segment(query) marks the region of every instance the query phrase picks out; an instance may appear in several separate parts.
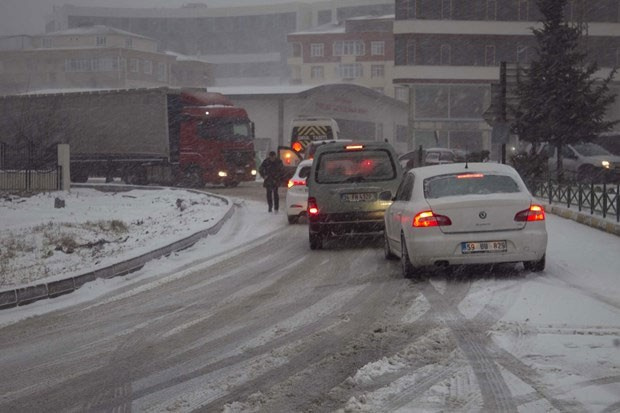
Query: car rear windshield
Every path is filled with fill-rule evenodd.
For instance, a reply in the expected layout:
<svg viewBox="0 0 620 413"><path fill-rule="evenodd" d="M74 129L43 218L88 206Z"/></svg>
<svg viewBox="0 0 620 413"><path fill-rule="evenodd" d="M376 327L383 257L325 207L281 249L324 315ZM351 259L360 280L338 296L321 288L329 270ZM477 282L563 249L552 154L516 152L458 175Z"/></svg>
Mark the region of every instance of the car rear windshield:
<svg viewBox="0 0 620 413"><path fill-rule="evenodd" d="M329 152L323 153L318 161L316 171L316 181L320 183L334 183L378 181L390 180L396 178L397 174L395 165L389 152L385 150L363 150L359 151L351 151Z"/></svg>
<svg viewBox="0 0 620 413"><path fill-rule="evenodd" d="M517 182L511 177L506 175L477 173L468 173L450 174L435 176L424 180L424 190L426 198L438 198L452 196L475 195L480 195L498 193L516 193L521 191Z"/></svg>

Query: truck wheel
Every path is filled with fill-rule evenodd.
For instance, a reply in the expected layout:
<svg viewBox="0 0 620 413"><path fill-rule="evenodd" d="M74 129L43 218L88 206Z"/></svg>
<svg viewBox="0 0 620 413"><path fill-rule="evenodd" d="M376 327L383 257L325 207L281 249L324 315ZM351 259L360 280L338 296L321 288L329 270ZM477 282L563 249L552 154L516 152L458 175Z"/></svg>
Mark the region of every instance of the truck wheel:
<svg viewBox="0 0 620 413"><path fill-rule="evenodd" d="M182 186L194 188L201 188L205 185L200 167L194 165L186 168L183 175Z"/></svg>
<svg viewBox="0 0 620 413"><path fill-rule="evenodd" d="M316 233L310 233L309 236L310 246L311 250L321 249L323 244L322 236L320 234Z"/></svg>
<svg viewBox="0 0 620 413"><path fill-rule="evenodd" d="M146 185L147 183L146 171L142 168L131 168L124 171L122 179L126 184L133 185Z"/></svg>

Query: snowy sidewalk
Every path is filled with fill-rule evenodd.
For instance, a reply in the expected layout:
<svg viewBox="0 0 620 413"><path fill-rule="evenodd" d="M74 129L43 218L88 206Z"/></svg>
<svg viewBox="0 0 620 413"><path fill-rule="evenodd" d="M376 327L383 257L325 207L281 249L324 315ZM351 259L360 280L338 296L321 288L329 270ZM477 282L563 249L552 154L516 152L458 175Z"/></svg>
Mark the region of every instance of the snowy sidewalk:
<svg viewBox="0 0 620 413"><path fill-rule="evenodd" d="M0 277L0 309L26 304L45 298L50 298L73 292L86 283L99 278L110 278L130 273L143 267L149 261L189 247L206 236L215 234L234 212L233 203L227 198L195 191L153 188L133 189L120 186L114 191L89 188L75 188L70 193L58 192L36 194L30 197L4 196L0 201L0 256L2 273ZM56 207L57 197L65 207Z"/></svg>
<svg viewBox="0 0 620 413"><path fill-rule="evenodd" d="M554 203L550 204L548 200L539 198L538 199L545 208L546 211L555 215L575 221L580 223L615 235L620 236L620 223L617 222L615 216L608 216L604 218L602 215L592 214L585 210L579 211L577 206L574 205L569 208L565 205Z"/></svg>

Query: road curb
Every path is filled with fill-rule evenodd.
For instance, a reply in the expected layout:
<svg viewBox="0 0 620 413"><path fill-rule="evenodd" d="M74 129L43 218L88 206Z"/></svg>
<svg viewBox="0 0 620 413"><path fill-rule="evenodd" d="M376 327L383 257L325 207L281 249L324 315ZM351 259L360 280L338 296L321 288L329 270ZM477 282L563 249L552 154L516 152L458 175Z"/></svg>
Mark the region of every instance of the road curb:
<svg viewBox="0 0 620 413"><path fill-rule="evenodd" d="M235 207L233 202L226 197L195 190L183 189L190 192L199 193L223 200L228 204L228 209L223 217L211 227L193 234L183 239L133 258L76 276L69 277L65 279L2 291L0 291L0 310L29 304L43 299L56 297L74 292L87 283L102 278L111 278L126 275L142 268L147 262L190 247L203 238L217 233L228 219L234 214ZM119 188L138 189L160 189L162 188L124 186ZM87 185L80 185L80 187L92 187ZM97 185L96 189L101 189Z"/></svg>
<svg viewBox="0 0 620 413"><path fill-rule="evenodd" d="M550 204L544 201L541 201L546 211L553 214L598 229L617 236L620 236L620 223L614 222L601 216L594 215L555 204Z"/></svg>

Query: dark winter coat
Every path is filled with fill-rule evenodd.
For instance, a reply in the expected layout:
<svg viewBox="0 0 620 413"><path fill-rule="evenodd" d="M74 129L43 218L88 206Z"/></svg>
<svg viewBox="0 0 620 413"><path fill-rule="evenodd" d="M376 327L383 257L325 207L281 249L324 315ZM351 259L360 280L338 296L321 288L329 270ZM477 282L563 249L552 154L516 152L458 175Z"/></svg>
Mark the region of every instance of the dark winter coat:
<svg viewBox="0 0 620 413"><path fill-rule="evenodd" d="M259 173L264 180L263 185L266 188L271 187L271 188L279 186L284 176L284 167L282 161L278 158L272 161L269 157L260 164Z"/></svg>

